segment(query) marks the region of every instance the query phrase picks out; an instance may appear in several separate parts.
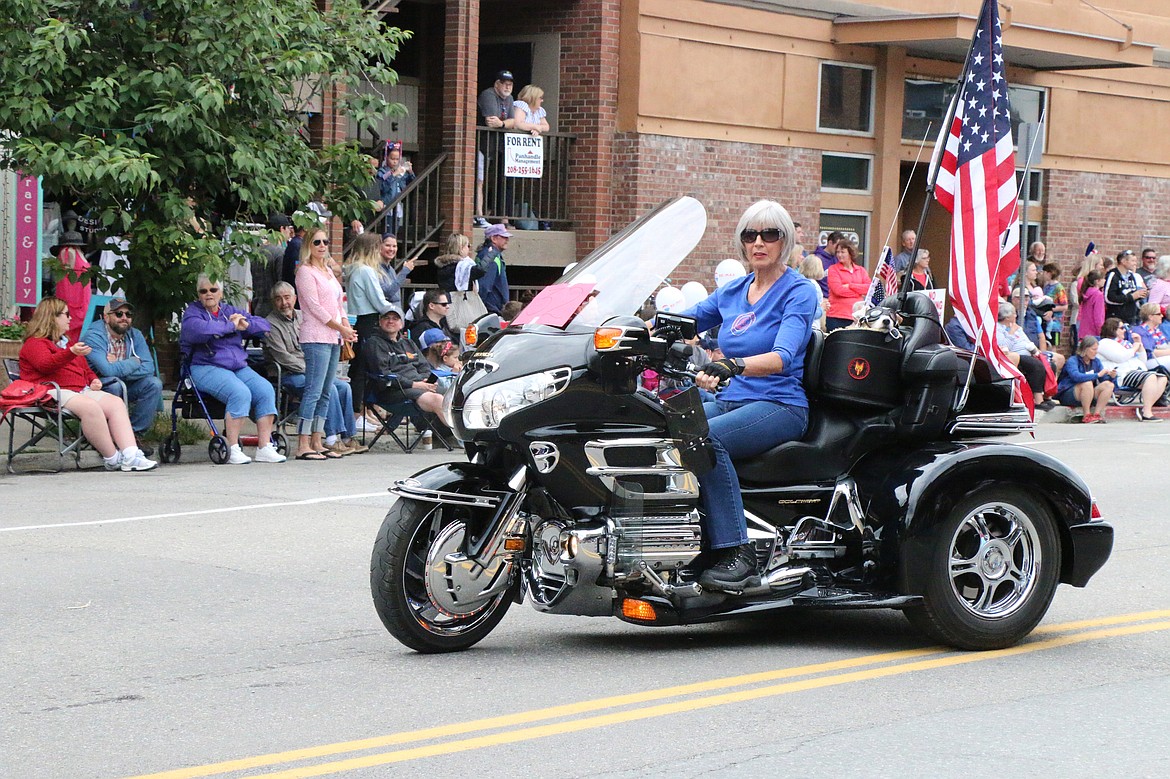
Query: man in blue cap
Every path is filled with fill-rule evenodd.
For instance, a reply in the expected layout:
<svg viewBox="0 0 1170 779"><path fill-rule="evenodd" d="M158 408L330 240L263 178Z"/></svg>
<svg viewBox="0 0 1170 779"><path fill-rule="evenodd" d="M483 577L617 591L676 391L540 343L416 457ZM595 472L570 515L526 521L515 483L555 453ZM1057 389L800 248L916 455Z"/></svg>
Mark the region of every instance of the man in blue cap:
<svg viewBox="0 0 1170 779"><path fill-rule="evenodd" d="M484 271L484 275L479 281L479 293L482 301L489 312L498 314L509 299L509 287L503 254L512 235L503 224L491 224L484 230L485 242L477 252L476 263Z"/></svg>

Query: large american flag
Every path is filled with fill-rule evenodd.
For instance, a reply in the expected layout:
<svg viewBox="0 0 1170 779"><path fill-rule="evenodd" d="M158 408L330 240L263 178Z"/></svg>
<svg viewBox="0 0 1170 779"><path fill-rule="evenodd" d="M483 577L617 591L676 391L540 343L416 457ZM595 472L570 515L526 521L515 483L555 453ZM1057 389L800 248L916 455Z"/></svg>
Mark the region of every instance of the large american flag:
<svg viewBox="0 0 1170 779"><path fill-rule="evenodd" d="M935 156L939 166L934 197L953 214L951 245L950 287L955 314L975 337L977 352L987 356L1002 376L1023 380L1018 370L1008 361L996 343L998 290L1020 264L1015 163L997 1L984 0L968 60L968 68L957 95L954 119Z"/></svg>

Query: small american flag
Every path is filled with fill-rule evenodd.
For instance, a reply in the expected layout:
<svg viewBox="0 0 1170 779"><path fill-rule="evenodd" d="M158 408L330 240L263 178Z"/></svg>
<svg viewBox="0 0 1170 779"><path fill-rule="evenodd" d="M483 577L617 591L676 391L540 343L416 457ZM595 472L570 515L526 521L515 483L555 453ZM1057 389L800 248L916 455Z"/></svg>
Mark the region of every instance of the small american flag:
<svg viewBox="0 0 1170 779"><path fill-rule="evenodd" d="M935 156L939 170L934 197L953 214L950 279L955 314L975 336L977 352L987 357L1002 375L1022 381L1022 375L1006 358L996 342L998 288L1020 265L1014 152L997 1L985 0L969 53L968 68L957 95L954 119L945 137L940 137Z"/></svg>
<svg viewBox="0 0 1170 779"><path fill-rule="evenodd" d="M898 293L898 282L896 270L894 266L892 249L887 246L883 252L882 258L875 270L868 299L869 307L880 306L885 299Z"/></svg>

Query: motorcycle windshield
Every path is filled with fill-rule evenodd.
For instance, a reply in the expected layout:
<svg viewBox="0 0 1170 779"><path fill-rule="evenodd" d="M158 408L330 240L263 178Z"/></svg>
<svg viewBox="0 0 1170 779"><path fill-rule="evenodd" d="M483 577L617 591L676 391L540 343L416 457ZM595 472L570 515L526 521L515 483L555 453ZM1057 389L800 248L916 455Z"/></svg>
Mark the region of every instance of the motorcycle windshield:
<svg viewBox="0 0 1170 779"><path fill-rule="evenodd" d="M620 232L535 297L513 324L564 327L570 323L594 327L614 316L636 314L650 297L694 248L704 234L707 218L703 204L691 197L680 197L664 204Z"/></svg>

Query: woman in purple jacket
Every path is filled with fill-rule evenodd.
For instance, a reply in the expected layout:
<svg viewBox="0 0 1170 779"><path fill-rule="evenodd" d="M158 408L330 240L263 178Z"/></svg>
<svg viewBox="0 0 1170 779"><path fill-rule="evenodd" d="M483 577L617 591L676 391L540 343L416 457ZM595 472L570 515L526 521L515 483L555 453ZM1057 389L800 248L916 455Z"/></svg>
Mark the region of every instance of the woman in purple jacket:
<svg viewBox="0 0 1170 779"><path fill-rule="evenodd" d="M182 318L180 342L183 355L190 360L190 373L195 386L226 404L224 434L229 446L228 464L247 464L253 459L244 454L239 444L239 435L243 420L250 412L256 422L259 441L265 444L256 448L255 457L256 462L282 463L286 458L271 444L273 425L276 415L275 392L271 383L248 366L242 338L265 335L271 327L267 321L222 302L223 292L222 284L202 274L197 283L199 300L189 304Z"/></svg>

